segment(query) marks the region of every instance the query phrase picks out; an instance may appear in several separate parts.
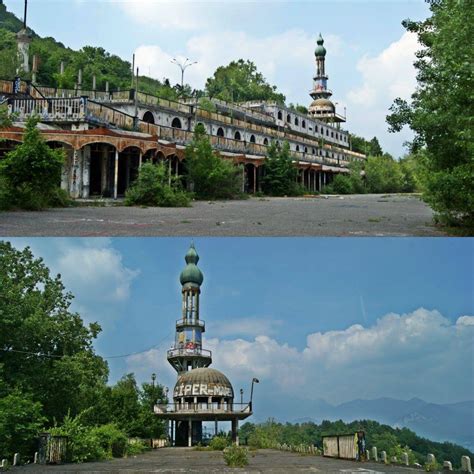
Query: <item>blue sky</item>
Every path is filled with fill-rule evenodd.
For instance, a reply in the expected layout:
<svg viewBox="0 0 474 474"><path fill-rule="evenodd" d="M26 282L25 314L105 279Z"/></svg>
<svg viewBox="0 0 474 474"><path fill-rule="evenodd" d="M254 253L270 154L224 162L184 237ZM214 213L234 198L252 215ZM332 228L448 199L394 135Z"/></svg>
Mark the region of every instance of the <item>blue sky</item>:
<svg viewBox="0 0 474 474"><path fill-rule="evenodd" d="M474 398L472 382L474 326L473 257L474 241L469 239L230 239L199 238L194 241L201 258L199 265L204 274L201 303L201 318L207 322L206 344L214 353L214 367L226 373L236 387L245 386L254 375L260 379L259 393L277 405L290 395L301 403L321 399L334 403L360 398L391 397L405 399L419 397L432 402L448 403ZM190 242L189 238L155 239L36 239L13 239L18 248L30 245L37 256L43 257L54 273L60 273L67 288L76 295L74 306L88 322L97 321L104 327L96 346L99 354L104 356L146 351L138 355L110 361L111 381L132 370L141 382L155 372L162 383L172 387L176 378L165 358L173 338L175 320L180 317L181 299L179 277ZM297 410L289 409L288 420L298 416Z"/></svg>
<svg viewBox="0 0 474 474"><path fill-rule="evenodd" d="M404 31L401 22L404 18L423 19L429 15L428 5L423 0L389 1L378 0L330 1L237 1L141 0L130 1L84 0L30 0L29 25L42 36L53 36L68 46L76 48L91 44L100 46L125 58L131 58L135 51L141 72L157 78L169 77L174 83L179 81L179 70L169 62L172 57L189 57L199 62L187 71L186 79L195 87L202 87L216 67L240 58L253 60L268 79L286 94L288 101L309 105L309 94L315 69L313 52L317 35L321 32L326 39L329 82L340 112L347 106L349 130L370 138L376 134L385 149L397 156L404 154L403 142L410 138L410 133L388 134L384 119L394 98L398 96L408 98L415 87L415 73L412 65L418 45L415 38ZM6 7L22 17L23 0L5 0Z"/></svg>

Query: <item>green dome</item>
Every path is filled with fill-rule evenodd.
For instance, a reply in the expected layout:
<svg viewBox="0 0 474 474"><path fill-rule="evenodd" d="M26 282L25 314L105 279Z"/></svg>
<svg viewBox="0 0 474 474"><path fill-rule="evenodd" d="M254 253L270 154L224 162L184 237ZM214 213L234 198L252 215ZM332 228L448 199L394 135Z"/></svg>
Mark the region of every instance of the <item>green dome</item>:
<svg viewBox="0 0 474 474"><path fill-rule="evenodd" d="M199 262L199 257L195 249L194 244L191 245L185 257L186 262L187 264L184 270L181 272L180 279L181 284L184 285L188 283L195 284L199 286L203 283L204 276L201 271L197 266L198 260Z"/></svg>
<svg viewBox="0 0 474 474"><path fill-rule="evenodd" d="M324 41L320 33L318 40L317 41L317 46L315 50L315 56L318 57L325 57L326 53L326 50L324 46Z"/></svg>

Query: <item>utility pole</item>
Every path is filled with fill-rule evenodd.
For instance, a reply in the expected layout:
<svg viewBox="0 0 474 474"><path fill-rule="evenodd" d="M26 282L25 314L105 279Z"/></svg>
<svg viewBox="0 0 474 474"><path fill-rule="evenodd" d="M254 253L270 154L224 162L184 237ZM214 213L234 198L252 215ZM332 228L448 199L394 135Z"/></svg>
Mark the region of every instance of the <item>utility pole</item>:
<svg viewBox="0 0 474 474"><path fill-rule="evenodd" d="M25 0L24 11L24 24L23 24L25 31L27 27L27 8L28 0Z"/></svg>

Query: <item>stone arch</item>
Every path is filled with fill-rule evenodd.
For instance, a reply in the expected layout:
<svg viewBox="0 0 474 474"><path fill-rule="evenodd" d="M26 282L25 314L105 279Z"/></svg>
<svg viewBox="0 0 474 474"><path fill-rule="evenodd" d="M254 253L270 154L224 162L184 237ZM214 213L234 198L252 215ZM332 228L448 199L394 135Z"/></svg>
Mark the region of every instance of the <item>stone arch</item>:
<svg viewBox="0 0 474 474"><path fill-rule="evenodd" d="M224 129L221 127L219 127L217 131L217 136L220 137L224 137L225 135Z"/></svg>
<svg viewBox="0 0 474 474"><path fill-rule="evenodd" d="M299 145L296 145L296 151L299 152L300 150L300 149Z"/></svg>
<svg viewBox="0 0 474 474"><path fill-rule="evenodd" d="M11 151L15 149L22 141L18 139L10 139L0 140L0 160L3 159L6 154Z"/></svg>
<svg viewBox="0 0 474 474"><path fill-rule="evenodd" d="M278 111L278 120L283 120L283 115L281 111Z"/></svg>
<svg viewBox="0 0 474 474"><path fill-rule="evenodd" d="M289 123L291 123L291 116L289 113L287 116L287 120L285 120Z"/></svg>
<svg viewBox="0 0 474 474"><path fill-rule="evenodd" d="M177 117L175 117L172 121L171 126L172 128L181 129L182 129L182 124L181 120Z"/></svg>
<svg viewBox="0 0 474 474"><path fill-rule="evenodd" d="M240 132L237 130L234 135L234 139L237 140L239 140L239 142L242 138Z"/></svg>
<svg viewBox="0 0 474 474"><path fill-rule="evenodd" d="M270 145L269 144L269 142L267 138L264 138L263 144L266 146Z"/></svg>
<svg viewBox="0 0 474 474"><path fill-rule="evenodd" d="M295 118L294 122L295 126L299 126L299 121L298 117L295 117Z"/></svg>
<svg viewBox="0 0 474 474"><path fill-rule="evenodd" d="M151 124L155 124L155 118L152 112L150 111L146 111L143 116L142 121Z"/></svg>
<svg viewBox="0 0 474 474"><path fill-rule="evenodd" d="M250 138L250 143L256 143L256 140L255 135L252 134Z"/></svg>

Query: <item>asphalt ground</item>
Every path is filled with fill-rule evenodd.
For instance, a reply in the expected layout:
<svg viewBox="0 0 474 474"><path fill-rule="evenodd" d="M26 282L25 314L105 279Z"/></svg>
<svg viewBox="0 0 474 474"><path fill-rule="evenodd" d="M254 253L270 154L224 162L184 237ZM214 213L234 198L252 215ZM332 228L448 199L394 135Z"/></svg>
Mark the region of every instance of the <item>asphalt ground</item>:
<svg viewBox="0 0 474 474"><path fill-rule="evenodd" d="M415 195L353 195L344 196L289 198L256 198L234 201L195 201L190 208L148 208L117 206L100 207L91 205L34 212L0 212L0 237L27 236L225 236L380 236L446 236L432 224L433 211Z"/></svg>
<svg viewBox="0 0 474 474"><path fill-rule="evenodd" d="M250 452L248 466L244 468L228 468L224 461L222 452L210 451L197 451L190 448L163 448L141 455L125 459L119 459L103 462L49 466L31 465L12 469L13 473L18 471L58 473L85 472L93 473L97 472L134 473L226 473L230 472L239 473L273 473L277 474L302 473L348 473L361 474L400 473L421 472L420 470L400 466L384 465L380 463L369 462L361 463L350 461L330 459L319 456L304 455L273 450L262 450Z"/></svg>

